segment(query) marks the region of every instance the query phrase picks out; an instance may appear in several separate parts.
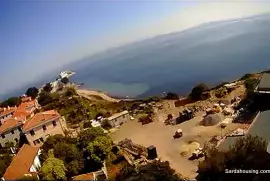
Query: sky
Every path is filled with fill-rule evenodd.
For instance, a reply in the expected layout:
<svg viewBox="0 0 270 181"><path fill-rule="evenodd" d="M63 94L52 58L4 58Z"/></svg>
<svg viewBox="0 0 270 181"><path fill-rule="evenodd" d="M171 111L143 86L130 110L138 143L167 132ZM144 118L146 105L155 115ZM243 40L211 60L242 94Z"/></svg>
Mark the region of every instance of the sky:
<svg viewBox="0 0 270 181"><path fill-rule="evenodd" d="M0 6L0 95L5 94L24 85L40 79L50 71L58 68L64 65L110 48L119 46L163 34L184 30L208 22L247 17L260 14L270 13L270 1L250 0L211 1L203 0L192 1L172 0L168 1L162 0L82 0L75 1L38 0L1 0Z"/></svg>

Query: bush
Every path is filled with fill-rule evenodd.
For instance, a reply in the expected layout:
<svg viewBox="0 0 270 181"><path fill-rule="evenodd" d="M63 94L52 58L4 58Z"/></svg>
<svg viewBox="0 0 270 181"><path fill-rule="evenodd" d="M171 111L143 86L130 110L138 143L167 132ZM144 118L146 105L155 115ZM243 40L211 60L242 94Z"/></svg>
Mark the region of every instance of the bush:
<svg viewBox="0 0 270 181"><path fill-rule="evenodd" d="M69 83L69 79L66 77L65 77L61 79L61 82L65 84Z"/></svg>
<svg viewBox="0 0 270 181"><path fill-rule="evenodd" d="M32 87L28 88L25 94L28 96L29 96L34 99L36 98L39 92L39 90L35 87Z"/></svg>
<svg viewBox="0 0 270 181"><path fill-rule="evenodd" d="M42 106L44 106L52 102L53 100L53 98L50 93L43 91L42 91L39 96L38 99L39 104Z"/></svg>
<svg viewBox="0 0 270 181"><path fill-rule="evenodd" d="M17 97L11 97L6 100L7 101L2 102L0 107L9 107L7 106L12 107L20 105L21 101L21 99Z"/></svg>
<svg viewBox="0 0 270 181"><path fill-rule="evenodd" d="M87 121L89 122L84 122L83 124L83 128L88 128L92 127L91 122Z"/></svg>
<svg viewBox="0 0 270 181"><path fill-rule="evenodd" d="M257 79L253 78L249 78L245 80L244 84L245 86L248 91L252 91L256 88L258 81Z"/></svg>
<svg viewBox="0 0 270 181"><path fill-rule="evenodd" d="M248 97L253 95L254 91L254 90L256 87L258 83L258 80L254 78L249 78L245 80L244 84L247 90L246 91Z"/></svg>
<svg viewBox="0 0 270 181"><path fill-rule="evenodd" d="M165 98L165 99L174 100L178 100L179 98L179 97L176 93L168 92Z"/></svg>
<svg viewBox="0 0 270 181"><path fill-rule="evenodd" d="M139 122L143 123L142 124L142 125L152 123L150 122L154 122L153 121L151 117L151 115L144 115L145 116L142 116L139 118Z"/></svg>
<svg viewBox="0 0 270 181"><path fill-rule="evenodd" d="M269 174L226 174L226 170L232 170L237 169L248 170L255 169L253 170L270 169L270 157L266 150L267 150L267 142L264 140L256 136L246 135L248 136L240 137L236 142L236 144L231 147L228 151L222 152L215 148L209 148L205 150L205 157L204 161L200 162L198 171L199 175L197 179L199 181L206 181L204 180L213 181L234 181L243 180L247 181L260 180L269 180Z"/></svg>
<svg viewBox="0 0 270 181"><path fill-rule="evenodd" d="M190 94L190 97L194 100L200 100L202 95L205 91L209 90L207 86L204 84L199 84L195 86L192 90Z"/></svg>
<svg viewBox="0 0 270 181"><path fill-rule="evenodd" d="M107 130L112 128L110 124L109 125L109 120L108 119L104 119L101 124L102 128L107 129Z"/></svg>
<svg viewBox="0 0 270 181"><path fill-rule="evenodd" d="M215 91L215 95L217 98L221 98L227 95L228 93L227 89L224 87L222 88L221 88Z"/></svg>
<svg viewBox="0 0 270 181"><path fill-rule="evenodd" d="M49 91L50 93L53 88L50 83L47 83L43 88L43 90L49 93Z"/></svg>
<svg viewBox="0 0 270 181"><path fill-rule="evenodd" d="M68 88L66 91L65 96L70 97L76 95L76 92L74 88Z"/></svg>
<svg viewBox="0 0 270 181"><path fill-rule="evenodd" d="M114 180L121 181L170 181L181 181L185 180L183 179L171 168L169 163L168 161L164 162L158 161L153 161L155 162L147 163L149 164L139 166L137 169L133 166L126 166L120 170L120 172L116 175L116 179Z"/></svg>
<svg viewBox="0 0 270 181"><path fill-rule="evenodd" d="M244 76L239 79L240 80L245 80L251 78L252 74L245 74Z"/></svg>

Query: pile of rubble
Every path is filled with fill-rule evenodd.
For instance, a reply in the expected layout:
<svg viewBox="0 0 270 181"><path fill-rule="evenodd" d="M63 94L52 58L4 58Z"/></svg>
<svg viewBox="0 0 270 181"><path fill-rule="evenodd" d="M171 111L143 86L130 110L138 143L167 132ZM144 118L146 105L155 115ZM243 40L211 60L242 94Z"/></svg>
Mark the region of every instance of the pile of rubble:
<svg viewBox="0 0 270 181"><path fill-rule="evenodd" d="M117 146L120 151L121 149L122 154L128 162L129 164L134 165L143 164L148 162L146 158L147 158L147 149L144 147L140 145L136 144L133 143L132 140L126 138L126 139L123 140L119 142Z"/></svg>

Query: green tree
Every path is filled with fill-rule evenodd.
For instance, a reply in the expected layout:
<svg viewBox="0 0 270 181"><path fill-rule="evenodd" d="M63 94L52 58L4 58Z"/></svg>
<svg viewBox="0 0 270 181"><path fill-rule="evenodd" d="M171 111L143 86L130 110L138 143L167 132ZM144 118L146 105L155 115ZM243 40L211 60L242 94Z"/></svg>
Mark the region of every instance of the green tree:
<svg viewBox="0 0 270 181"><path fill-rule="evenodd" d="M103 161L111 150L112 148L112 140L107 136L100 136L96 138L95 137L94 141L90 142L87 147L87 150L90 156L90 158L99 163Z"/></svg>
<svg viewBox="0 0 270 181"><path fill-rule="evenodd" d="M68 137L62 136L64 135L56 134L58 135L50 136L48 137L44 143L41 148L42 152L41 157L40 155L41 162L44 162L48 156L49 152L49 150L54 149L55 149L55 148L58 142L59 143L72 144L76 145L76 139Z"/></svg>
<svg viewBox="0 0 270 181"><path fill-rule="evenodd" d="M28 96L33 98L34 100L36 98L39 92L39 90L35 87L32 87L28 88L25 94Z"/></svg>
<svg viewBox="0 0 270 181"><path fill-rule="evenodd" d="M65 84L69 83L69 79L66 77L65 77L61 79L61 82Z"/></svg>
<svg viewBox="0 0 270 181"><path fill-rule="evenodd" d="M47 91L42 91L39 96L38 99L39 104L42 106L44 106L52 102L53 100L53 98L50 93L46 92Z"/></svg>
<svg viewBox="0 0 270 181"><path fill-rule="evenodd" d="M65 165L67 169L67 177L69 177L69 178L73 176L78 175L79 172L83 170L84 165L83 164L83 157L82 152L79 151L75 144L70 144L63 142L59 142L55 145L54 150L54 156L59 159L63 160Z"/></svg>
<svg viewBox="0 0 270 181"><path fill-rule="evenodd" d="M190 97L194 100L200 100L203 93L208 90L208 87L204 84L199 84L195 86L192 90L190 94Z"/></svg>
<svg viewBox="0 0 270 181"><path fill-rule="evenodd" d="M42 180L66 180L66 168L63 161L54 157L53 150L50 150L49 152L49 156L43 164L40 171L42 178Z"/></svg>
<svg viewBox="0 0 270 181"><path fill-rule="evenodd" d="M11 157L9 153L4 153L6 154L2 154L0 157L0 176L1 178L10 164L12 160L12 155Z"/></svg>
<svg viewBox="0 0 270 181"><path fill-rule="evenodd" d="M9 98L3 102L1 103L1 107L9 107L7 106L12 107L20 105L21 101L20 102L20 98L16 97L11 97Z"/></svg>
<svg viewBox="0 0 270 181"><path fill-rule="evenodd" d="M267 142L259 137L255 137L248 135L239 139L234 146L230 148L228 152L221 152L214 148L210 148L206 149L206 153L205 160L199 163L199 167L198 172L199 173L198 180L202 180L215 181L217 180L222 181L232 181L243 180L247 181L260 180L269 180L270 178L269 174L226 174L226 169L231 170L237 169L248 170L255 170L270 169L270 157L266 150L267 150Z"/></svg>
<svg viewBox="0 0 270 181"><path fill-rule="evenodd" d="M86 148L90 142L91 143L96 138L100 136L104 136L106 135L103 130L102 128L98 127L93 127L91 128L81 132L78 136L78 141L80 149L81 148Z"/></svg>
<svg viewBox="0 0 270 181"><path fill-rule="evenodd" d="M246 88L247 96L252 96L254 92L254 90L258 84L258 80L254 78L247 78L244 82L244 84Z"/></svg>
<svg viewBox="0 0 270 181"><path fill-rule="evenodd" d="M44 91L50 93L53 88L50 83L47 83L43 88Z"/></svg>
<svg viewBox="0 0 270 181"><path fill-rule="evenodd" d="M168 92L165 98L171 100L178 100L179 98L179 97L176 93Z"/></svg>
<svg viewBox="0 0 270 181"><path fill-rule="evenodd" d="M65 95L65 96L69 97L75 95L76 95L76 90L75 89L70 87L71 88L67 88Z"/></svg>
<svg viewBox="0 0 270 181"><path fill-rule="evenodd" d="M138 167L137 170L133 167L132 166L126 167L123 168L117 176L115 180L120 181L138 181L136 180L145 181L184 181L175 171L170 167L169 162L154 161L154 162Z"/></svg>

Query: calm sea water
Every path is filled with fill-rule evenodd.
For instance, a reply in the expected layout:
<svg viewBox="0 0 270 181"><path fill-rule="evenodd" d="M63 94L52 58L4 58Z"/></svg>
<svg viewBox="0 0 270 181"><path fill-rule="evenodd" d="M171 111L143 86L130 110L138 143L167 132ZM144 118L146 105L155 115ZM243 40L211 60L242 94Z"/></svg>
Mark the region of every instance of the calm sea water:
<svg viewBox="0 0 270 181"><path fill-rule="evenodd" d="M269 68L270 62L270 15L259 16L259 17L233 21L213 23L204 25L182 32L169 34L160 36L137 43L107 51L80 61L70 67L78 73L72 79L80 83L84 83L86 88L99 89L106 91L111 95L123 97L146 97L156 95L160 95L164 92L172 91L181 94L187 94L195 84L203 82L210 85L214 85L223 81L229 81L237 78L248 72L260 71Z"/></svg>

